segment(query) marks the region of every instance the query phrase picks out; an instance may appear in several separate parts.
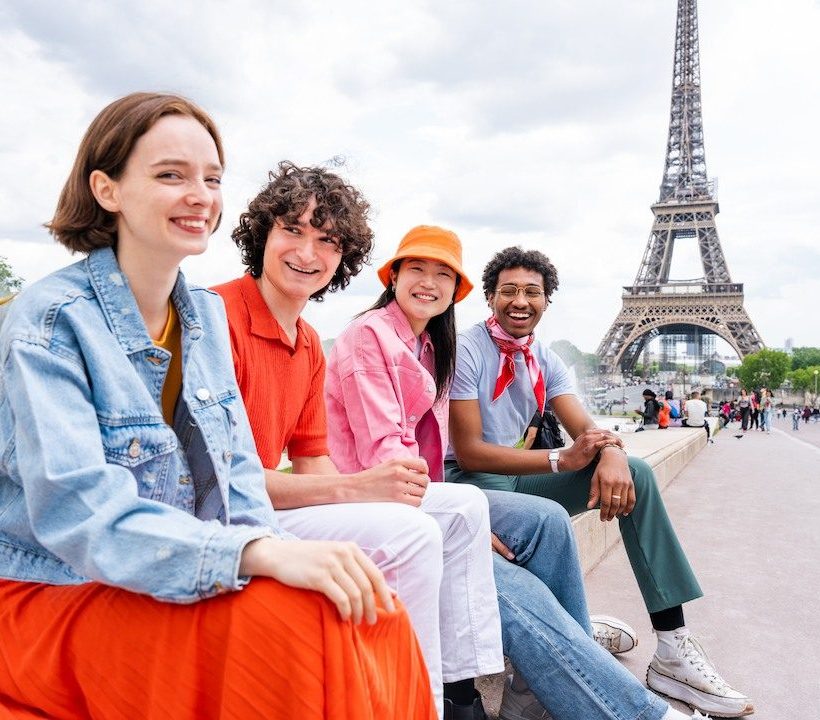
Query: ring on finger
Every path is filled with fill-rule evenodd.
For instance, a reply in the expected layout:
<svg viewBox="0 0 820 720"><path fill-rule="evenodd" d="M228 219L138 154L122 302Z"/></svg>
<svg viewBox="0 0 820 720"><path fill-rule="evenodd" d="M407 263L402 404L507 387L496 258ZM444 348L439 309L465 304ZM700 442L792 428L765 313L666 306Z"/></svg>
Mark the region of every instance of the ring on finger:
<svg viewBox="0 0 820 720"><path fill-rule="evenodd" d="M611 498L614 499L620 500L621 498L621 496L619 495L612 495Z"/></svg>

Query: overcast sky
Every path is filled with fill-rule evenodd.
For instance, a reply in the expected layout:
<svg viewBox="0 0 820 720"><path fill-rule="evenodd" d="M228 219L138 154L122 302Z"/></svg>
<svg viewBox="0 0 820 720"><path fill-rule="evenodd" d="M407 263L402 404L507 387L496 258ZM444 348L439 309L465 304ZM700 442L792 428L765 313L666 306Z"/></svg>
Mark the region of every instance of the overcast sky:
<svg viewBox="0 0 820 720"><path fill-rule="evenodd" d="M676 9L674 0L347 1L234 0L230 2L134 0L0 0L0 252L28 283L73 260L44 231L82 135L93 116L110 100L134 90L171 90L193 98L214 116L224 136L228 166L224 184L225 218L207 253L183 266L190 281L210 285L240 275L242 268L228 234L239 214L281 158L309 165L345 158L339 173L361 188L374 207L375 267L389 257L403 234L416 223L439 224L457 231L465 247L467 273L479 287L482 267L494 251L514 243L543 250L557 266L561 284L539 333L545 341L568 338L585 351L594 351L619 310L621 286L633 282L648 237L663 167L670 97ZM814 0L700 0L699 21L707 170L719 183L718 229L733 281L745 283L746 309L768 346L820 345L820 193L818 189L820 92L820 4ZM372 302L380 290L374 268L366 268L347 290L310 305L305 314L325 338L335 336L349 317ZM679 243L671 272L676 279L702 275L696 249ZM487 311L479 292L459 305L460 325L482 319Z"/></svg>

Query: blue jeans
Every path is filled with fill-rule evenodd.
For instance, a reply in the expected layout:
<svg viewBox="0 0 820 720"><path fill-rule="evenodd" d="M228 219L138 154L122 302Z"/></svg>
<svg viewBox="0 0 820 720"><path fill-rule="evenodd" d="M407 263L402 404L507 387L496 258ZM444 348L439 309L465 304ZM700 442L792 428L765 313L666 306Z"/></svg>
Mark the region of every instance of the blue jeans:
<svg viewBox="0 0 820 720"><path fill-rule="evenodd" d="M640 458L629 457L628 462L637 498L635 507L630 515L618 519L624 546L647 609L651 613L674 607L701 596L702 592L680 544L669 518L651 467ZM586 511L590 484L596 465L592 463L582 470L536 475L512 476L478 472L466 472L450 461L444 466L447 481L472 483L484 490L510 490L518 493L543 497L556 501L572 515Z"/></svg>
<svg viewBox="0 0 820 720"><path fill-rule="evenodd" d="M558 720L659 720L667 712L668 704L647 690L632 674L592 639L580 565L574 536L567 512L556 502L535 496L503 491L485 490L489 501L491 529L515 554L516 559L513 563L494 553L494 572L501 618L504 652L544 707Z"/></svg>

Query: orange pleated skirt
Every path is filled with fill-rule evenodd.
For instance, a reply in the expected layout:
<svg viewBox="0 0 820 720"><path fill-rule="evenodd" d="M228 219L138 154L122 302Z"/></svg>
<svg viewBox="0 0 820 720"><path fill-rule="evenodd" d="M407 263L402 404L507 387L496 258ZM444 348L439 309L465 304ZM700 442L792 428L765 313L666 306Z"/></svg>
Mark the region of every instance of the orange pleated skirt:
<svg viewBox="0 0 820 720"><path fill-rule="evenodd" d="M97 583L74 586L56 586L0 580L0 719L52 718L62 720L255 720L436 720L436 713L424 662L406 612L401 606L392 614L380 608L378 622L372 626L341 621L334 606L318 593L294 589L269 579L255 578L244 590L188 605L172 604Z"/></svg>

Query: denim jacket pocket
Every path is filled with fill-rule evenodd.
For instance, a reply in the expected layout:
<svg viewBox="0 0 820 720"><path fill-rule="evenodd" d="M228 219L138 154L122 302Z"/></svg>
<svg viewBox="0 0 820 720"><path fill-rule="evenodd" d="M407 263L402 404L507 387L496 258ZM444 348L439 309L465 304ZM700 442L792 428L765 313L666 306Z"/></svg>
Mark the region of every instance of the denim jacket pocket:
<svg viewBox="0 0 820 720"><path fill-rule="evenodd" d="M146 419L145 417L108 419L99 417L100 430L106 462L130 468L136 479L140 496L157 499L163 495L162 481L167 469L161 460L170 457L178 446L178 441L173 430L160 420Z"/></svg>

